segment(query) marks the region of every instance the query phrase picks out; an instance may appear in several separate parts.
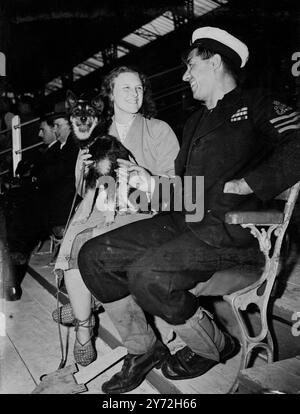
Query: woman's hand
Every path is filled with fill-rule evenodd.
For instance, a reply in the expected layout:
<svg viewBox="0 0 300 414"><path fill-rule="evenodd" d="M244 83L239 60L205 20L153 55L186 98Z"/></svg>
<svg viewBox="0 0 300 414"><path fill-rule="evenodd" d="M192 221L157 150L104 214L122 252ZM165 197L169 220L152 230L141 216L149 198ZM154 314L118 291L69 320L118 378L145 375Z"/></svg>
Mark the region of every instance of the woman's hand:
<svg viewBox="0 0 300 414"><path fill-rule="evenodd" d="M121 159L118 159L117 161L119 165L119 179L123 179L127 181L129 185L142 191L147 192L151 192L152 177L147 170L129 161Z"/></svg>
<svg viewBox="0 0 300 414"><path fill-rule="evenodd" d="M79 171L82 171L84 168L84 173L87 173L88 169L88 166L94 162L91 159L90 161L91 155L88 149L84 149L79 153L78 160L78 167Z"/></svg>
<svg viewBox="0 0 300 414"><path fill-rule="evenodd" d="M89 166L93 161L90 160L91 154L90 155L88 149L85 149L80 151L79 152L76 163L75 170L75 175L76 187L78 194L82 197L83 197L85 192L85 188L83 179L84 175L88 172L88 168Z"/></svg>

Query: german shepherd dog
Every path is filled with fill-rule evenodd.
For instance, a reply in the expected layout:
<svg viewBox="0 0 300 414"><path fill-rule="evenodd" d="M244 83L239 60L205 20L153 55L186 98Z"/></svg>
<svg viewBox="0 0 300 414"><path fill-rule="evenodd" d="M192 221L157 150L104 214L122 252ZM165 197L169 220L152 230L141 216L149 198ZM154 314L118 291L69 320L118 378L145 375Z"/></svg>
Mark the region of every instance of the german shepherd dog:
<svg viewBox="0 0 300 414"><path fill-rule="evenodd" d="M134 156L123 145L117 138L108 134L103 114L104 104L100 96L90 100L77 99L73 92L68 91L66 98L66 108L68 112L74 135L78 142L81 149L87 149L91 155L90 159L92 163L88 165L84 171L85 191L84 198L80 205L76 214L76 219L73 224L87 222L96 201L96 207L104 212L106 226L110 224L114 221L117 208L121 212L132 213L138 210L128 201L128 189L127 180L123 178L119 178L117 171L118 167L117 159L135 160Z"/></svg>

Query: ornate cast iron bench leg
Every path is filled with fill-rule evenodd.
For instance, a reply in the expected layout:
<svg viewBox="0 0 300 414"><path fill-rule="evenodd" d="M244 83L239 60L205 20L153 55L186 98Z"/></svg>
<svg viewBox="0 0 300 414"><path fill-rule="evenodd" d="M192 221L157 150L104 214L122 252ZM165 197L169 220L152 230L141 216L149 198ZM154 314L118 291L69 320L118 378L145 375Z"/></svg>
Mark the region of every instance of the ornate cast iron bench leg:
<svg viewBox="0 0 300 414"><path fill-rule="evenodd" d="M249 228L252 235L258 239L260 249L263 253L265 257L265 266L262 275L257 281L246 287L238 291L223 296L224 300L229 303L237 320L241 333L242 354L239 372L248 366L254 349L261 348L266 351L268 363L273 362L274 354L274 347L272 338L268 324L268 308L270 295L276 278L280 271L280 254L283 239L292 214L299 191L300 181L290 189L285 196L279 197L286 200L285 207L283 212L272 211L254 212L231 212L226 215L226 222L232 224L238 224L245 228ZM254 304L259 309L261 326L258 333L251 335L247 325L242 315L242 311L246 311L250 304ZM237 378L236 383L231 389L237 388Z"/></svg>

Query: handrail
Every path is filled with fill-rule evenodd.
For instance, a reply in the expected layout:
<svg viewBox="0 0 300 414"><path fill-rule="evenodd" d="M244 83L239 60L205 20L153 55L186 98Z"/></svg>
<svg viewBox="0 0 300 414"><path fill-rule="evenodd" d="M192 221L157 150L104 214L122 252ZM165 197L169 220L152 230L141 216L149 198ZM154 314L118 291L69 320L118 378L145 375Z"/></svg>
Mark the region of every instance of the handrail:
<svg viewBox="0 0 300 414"><path fill-rule="evenodd" d="M6 174L10 172L10 170L8 169L6 170L5 170L1 172L0 171L0 176Z"/></svg>
<svg viewBox="0 0 300 414"><path fill-rule="evenodd" d="M0 131L0 135L13 130L11 129L13 128L7 128L5 129Z"/></svg>
<svg viewBox="0 0 300 414"><path fill-rule="evenodd" d="M44 144L43 142L39 142L37 143L32 145L19 150L15 151L16 154L19 154L31 149L42 145Z"/></svg>
<svg viewBox="0 0 300 414"><path fill-rule="evenodd" d="M179 65L170 69L168 69L164 71L157 73L153 75L151 75L148 77L150 80L162 75L175 71L175 70L184 68L184 65L182 64L180 65Z"/></svg>
<svg viewBox="0 0 300 414"><path fill-rule="evenodd" d="M187 88L189 87L186 83L182 82L176 82L178 83L173 83L173 84L168 86L168 87L160 89L160 90L153 94L153 98L156 99L156 97L161 95L162 94L167 93L173 90L180 88Z"/></svg>
<svg viewBox="0 0 300 414"><path fill-rule="evenodd" d="M13 175L16 176L16 171L18 163L20 162L22 158L21 153L17 154L17 150L21 150L21 129L19 128L15 128L16 126L20 124L20 117L16 114L12 119L12 146L13 148L12 152L13 164Z"/></svg>
<svg viewBox="0 0 300 414"><path fill-rule="evenodd" d="M166 90L166 93L164 93L155 97L155 100L158 100L165 97L170 96L177 93L184 91L189 89L189 87L185 85L178 86L178 88L176 84L177 89L174 89L170 88Z"/></svg>
<svg viewBox="0 0 300 414"><path fill-rule="evenodd" d="M35 118L31 120L15 125L14 124L14 129L20 128L27 125L34 123L40 120L41 118L42 117L39 117Z"/></svg>
<svg viewBox="0 0 300 414"><path fill-rule="evenodd" d="M4 134L5 133L13 130L14 129L20 128L27 125L34 123L40 120L41 118L42 117L37 117L25 122L17 124L18 125L14 125L14 127L8 128L5 129L0 131L0 134Z"/></svg>
<svg viewBox="0 0 300 414"><path fill-rule="evenodd" d="M32 145L24 148L25 149L21 149L14 152L17 154L19 154L33 148L40 146L44 144L43 142L39 142L37 143ZM1 151L0 152L0 156L4 154L12 151L12 147L9 148L5 150Z"/></svg>
<svg viewBox="0 0 300 414"><path fill-rule="evenodd" d="M12 147L9 148L4 150L0 152L0 155L10 152L12 149Z"/></svg>
<svg viewBox="0 0 300 414"><path fill-rule="evenodd" d="M38 117L28 121L21 123L19 115L15 115L12 119L12 129L11 127L12 135L12 147L4 150L0 152L0 155L5 154L12 151L13 165L13 175L15 176L16 169L18 164L22 158L22 153L29 150L43 145L43 142L39 142L35 144L29 146L22 149L21 146L21 127L34 123L42 118ZM3 174L7 172L5 171Z"/></svg>

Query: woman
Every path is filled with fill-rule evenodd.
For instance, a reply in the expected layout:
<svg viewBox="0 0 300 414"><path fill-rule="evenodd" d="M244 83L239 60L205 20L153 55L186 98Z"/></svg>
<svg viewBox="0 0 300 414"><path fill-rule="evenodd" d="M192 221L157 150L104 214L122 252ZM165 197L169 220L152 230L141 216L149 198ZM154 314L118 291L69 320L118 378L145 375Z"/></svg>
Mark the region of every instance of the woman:
<svg viewBox="0 0 300 414"><path fill-rule="evenodd" d="M180 148L176 136L168 124L153 117L155 109L154 104L150 97L149 82L144 75L131 68L123 66L112 70L105 78L102 85L101 94L108 104L108 116L110 120L109 133L119 139L127 149L131 151L139 165L147 169L154 175L174 176L174 161ZM92 333L95 321L91 309L91 294L84 284L79 272L77 262L77 255L82 245L91 238L134 221L150 218L150 214L117 215L114 223L108 227L104 225L104 214L95 207L87 223L73 225L71 221L63 241L55 267L56 271L63 270L66 288L70 299L70 304L65 305L53 312L53 319L64 324L75 324L76 338L74 346L74 353L75 361L81 365L86 366L96 358L96 353ZM80 151L76 168L76 182L80 184L81 171L89 162L90 155L84 151ZM72 220L76 223L76 213Z"/></svg>

